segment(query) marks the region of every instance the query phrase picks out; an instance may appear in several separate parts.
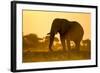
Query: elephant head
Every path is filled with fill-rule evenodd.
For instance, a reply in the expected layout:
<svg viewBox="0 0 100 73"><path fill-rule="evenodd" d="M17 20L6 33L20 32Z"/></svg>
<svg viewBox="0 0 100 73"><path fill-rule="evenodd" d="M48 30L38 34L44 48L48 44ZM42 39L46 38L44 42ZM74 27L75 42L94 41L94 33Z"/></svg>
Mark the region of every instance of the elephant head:
<svg viewBox="0 0 100 73"><path fill-rule="evenodd" d="M49 48L52 52L51 46L52 47L54 39L55 34L58 33L60 34L60 39L63 49L66 50L65 41L67 41L68 49L70 49L70 41L74 41L76 45L76 48L79 48L80 42L81 41L83 37L84 31L82 27L78 22L74 21L69 21L66 19L56 18L55 20L54 18L51 28L49 35L50 33L50 39Z"/></svg>

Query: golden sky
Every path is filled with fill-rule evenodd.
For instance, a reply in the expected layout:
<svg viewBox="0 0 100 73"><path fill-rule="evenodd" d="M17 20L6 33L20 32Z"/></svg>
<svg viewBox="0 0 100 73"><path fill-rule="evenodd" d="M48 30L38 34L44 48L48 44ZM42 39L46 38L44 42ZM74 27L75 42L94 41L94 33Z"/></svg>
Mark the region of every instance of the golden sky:
<svg viewBox="0 0 100 73"><path fill-rule="evenodd" d="M38 37L42 38L46 36L46 34L50 32L51 27L52 23L55 18L61 18L68 19L70 21L76 21L80 23L84 30L84 34L83 39L90 39L91 37L91 14L90 13L86 13L72 12L60 12L46 11L36 11L32 10L34 11L30 10L23 10L23 35L26 35L32 33L37 34Z"/></svg>

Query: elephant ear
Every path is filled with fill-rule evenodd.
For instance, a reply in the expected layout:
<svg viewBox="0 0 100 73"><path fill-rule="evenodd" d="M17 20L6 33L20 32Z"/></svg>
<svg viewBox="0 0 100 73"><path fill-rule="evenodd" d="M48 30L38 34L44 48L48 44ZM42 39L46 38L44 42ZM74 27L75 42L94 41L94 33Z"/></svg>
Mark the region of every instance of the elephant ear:
<svg viewBox="0 0 100 73"><path fill-rule="evenodd" d="M63 19L62 25L63 24L61 27L61 33L64 33L62 34L69 32L69 31L71 28L70 21Z"/></svg>

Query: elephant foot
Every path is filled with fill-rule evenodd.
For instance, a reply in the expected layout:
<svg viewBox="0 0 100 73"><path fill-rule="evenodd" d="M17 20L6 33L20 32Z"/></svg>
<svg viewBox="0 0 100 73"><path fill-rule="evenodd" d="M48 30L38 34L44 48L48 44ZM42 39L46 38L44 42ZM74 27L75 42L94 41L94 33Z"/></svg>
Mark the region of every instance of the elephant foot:
<svg viewBox="0 0 100 73"><path fill-rule="evenodd" d="M62 51L67 52L67 50L65 49Z"/></svg>
<svg viewBox="0 0 100 73"><path fill-rule="evenodd" d="M53 52L53 49L49 49L50 52Z"/></svg>
<svg viewBox="0 0 100 73"><path fill-rule="evenodd" d="M77 52L78 53L80 53L80 49L78 47Z"/></svg>
<svg viewBox="0 0 100 73"><path fill-rule="evenodd" d="M77 54L80 55L80 51L77 51Z"/></svg>
<svg viewBox="0 0 100 73"><path fill-rule="evenodd" d="M63 52L67 52L67 49L65 48L63 48Z"/></svg>
<svg viewBox="0 0 100 73"><path fill-rule="evenodd" d="M67 57L70 61L71 57L71 52L69 51L67 51Z"/></svg>

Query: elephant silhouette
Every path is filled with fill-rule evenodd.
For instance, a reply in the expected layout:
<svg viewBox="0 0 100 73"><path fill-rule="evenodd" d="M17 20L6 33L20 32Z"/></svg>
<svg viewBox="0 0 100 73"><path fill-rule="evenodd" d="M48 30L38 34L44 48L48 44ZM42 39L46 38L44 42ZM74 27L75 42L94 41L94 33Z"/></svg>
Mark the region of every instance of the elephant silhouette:
<svg viewBox="0 0 100 73"><path fill-rule="evenodd" d="M79 25L81 24L75 21L70 21L66 19L59 18L55 18L52 23L51 29L49 34L48 32L49 36L50 35L49 50L52 51L53 51L52 48L53 43L55 34L59 33L60 35L60 40L64 51L65 50L66 52L66 44L64 43L67 43L68 50L70 50L71 46L70 45L70 41L73 41L75 44L75 48L79 51L80 51L79 47L80 49L80 43L83 37L84 33L84 31L81 25Z"/></svg>

